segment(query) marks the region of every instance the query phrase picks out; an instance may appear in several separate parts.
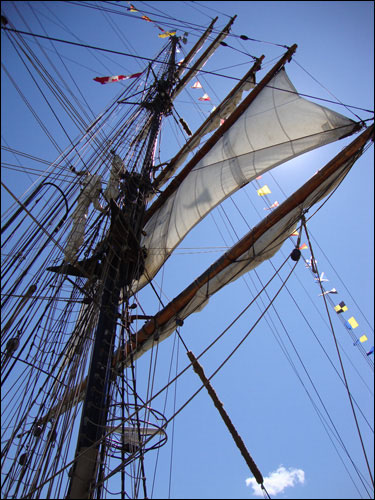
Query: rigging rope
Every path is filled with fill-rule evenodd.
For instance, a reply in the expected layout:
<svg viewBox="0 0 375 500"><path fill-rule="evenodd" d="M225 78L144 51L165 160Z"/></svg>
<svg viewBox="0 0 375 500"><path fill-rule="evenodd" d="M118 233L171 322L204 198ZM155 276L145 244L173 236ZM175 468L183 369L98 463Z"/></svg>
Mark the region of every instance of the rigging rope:
<svg viewBox="0 0 375 500"><path fill-rule="evenodd" d="M343 442L341 437L331 417L307 371L305 366L297 352L295 347L275 307L274 310L293 348L297 355L300 362L312 385L335 431L338 440L352 464L358 475L359 473L358 469L351 458L349 453ZM277 341L288 360L305 390L327 433L327 423L323 421L318 409L315 404L308 390L297 371L297 369L291 359L287 354L286 347L281 346L282 341L281 339ZM305 320L306 323L314 335L320 346L343 384L344 385L344 381L340 376L335 366L317 337L302 311L296 302L288 287L286 289L293 301ZM222 211L224 212L233 231L235 232L229 217L227 215L223 207L221 207ZM363 417L372 431L371 426L363 414L357 403L353 398ZM239 213L242 215L232 197L231 200ZM363 483L362 478L359 476L361 482L366 490L366 487ZM255 272L261 284L261 281L256 270ZM348 470L348 473L352 480L355 487L356 486ZM274 270L276 269L271 260L271 264ZM332 443L338 454L338 451L331 439ZM346 468L344 461L343 463L344 467ZM242 216L246 223L246 219ZM331 438L328 433L328 437ZM342 459L339 454L339 458ZM299 243L297 245L298 248Z"/></svg>
<svg viewBox="0 0 375 500"><path fill-rule="evenodd" d="M155 368L156 366L156 361L155 363ZM177 373L177 369L176 367L176 371ZM151 369L151 368L150 367L150 369ZM151 384L150 383L150 385L151 385ZM174 422L174 421L173 420L173 422ZM56 466L57 468L57 465Z"/></svg>
<svg viewBox="0 0 375 500"><path fill-rule="evenodd" d="M324 292L321 281L318 282L320 286L327 314L328 319L330 324L332 334L341 369L343 375L348 396L356 426L361 445L366 463L369 473L370 479L374 488L374 481L368 459L366 451L364 445L357 418L348 384L344 367L342 361L338 345L333 326L329 312L327 301ZM315 261L314 254L306 224L304 220L303 221L305 230L313 260Z"/></svg>
<svg viewBox="0 0 375 500"><path fill-rule="evenodd" d="M126 56L136 58L147 61L154 62L163 62L156 59L149 58L142 56L136 56L133 54L98 47L86 44L45 36L38 34L26 32L25 31L2 27L3 30L12 31L20 34L29 35L40 38L82 47L89 48L97 50ZM375 111L355 106L334 101L327 99L321 98L307 94L302 93L274 87L268 85L268 87L276 90L283 91L291 93L296 93L301 96L323 101L351 108L360 110L371 113ZM233 77L228 75L219 74L214 72L200 69L199 72L201 73L208 74L225 78L237 81L240 81L240 78ZM190 66L182 66L186 69L190 69Z"/></svg>

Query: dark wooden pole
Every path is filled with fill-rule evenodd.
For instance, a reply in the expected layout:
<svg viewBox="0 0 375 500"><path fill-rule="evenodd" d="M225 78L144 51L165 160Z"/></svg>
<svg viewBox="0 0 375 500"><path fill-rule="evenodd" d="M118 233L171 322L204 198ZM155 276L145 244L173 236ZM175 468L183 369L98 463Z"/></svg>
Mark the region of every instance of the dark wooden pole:
<svg viewBox="0 0 375 500"><path fill-rule="evenodd" d="M126 249L130 243L130 237L139 241L142 226L146 200L147 182L141 182L139 186L137 204L125 203L122 210L111 200L111 223L108 239L108 250L102 266L103 289L99 317L94 339L94 343L86 386L86 393L82 411L80 427L78 435L75 462L72 469L71 479L67 499L92 499L100 467L99 458L106 444L101 441L106 431L107 416L110 404L110 394L116 326L121 287L128 287L134 278L137 262L127 259ZM160 80L164 97L158 94L151 101L146 103L153 113L143 164L139 175L144 181L149 180L153 164L153 154L160 126L161 118L170 107L169 97L174 83L175 57L177 37L171 39L171 53L166 70ZM101 498L100 490L96 492L96 498Z"/></svg>

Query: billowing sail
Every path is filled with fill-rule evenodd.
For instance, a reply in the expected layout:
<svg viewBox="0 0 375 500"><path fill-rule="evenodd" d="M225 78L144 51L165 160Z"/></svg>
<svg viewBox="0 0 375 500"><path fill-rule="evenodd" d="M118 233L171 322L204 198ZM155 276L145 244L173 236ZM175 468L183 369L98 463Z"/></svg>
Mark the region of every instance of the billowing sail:
<svg viewBox="0 0 375 500"><path fill-rule="evenodd" d="M135 344L131 344L124 350L125 354L122 360L128 363L127 354L132 351L132 360L137 358L153 346L156 340L161 341L168 337L176 328L176 319L183 320L191 314L202 310L211 296L229 283L240 277L274 255L295 229L298 222L306 211L335 189L345 177L361 153L363 145L373 134L373 126L360 136L341 153L288 199L274 210L271 215L264 219L227 252L162 310L138 332ZM352 148L353 144L357 149ZM120 360L117 353L117 360Z"/></svg>
<svg viewBox="0 0 375 500"><path fill-rule="evenodd" d="M196 165L183 181L178 188L152 216L145 226L146 235L141 243L148 249L144 276L140 279L135 288L141 288L148 280L154 276L175 248L192 228L216 206L233 193L261 174L282 163L310 150L334 141L353 132L357 124L344 116L300 97L284 70L281 70L258 95L247 109L240 117L224 134L210 151Z"/></svg>
<svg viewBox="0 0 375 500"><path fill-rule="evenodd" d="M208 302L209 298L227 284L238 279L245 273L255 268L263 262L271 258L281 247L288 237L295 230L296 225L305 209L309 208L327 195L341 182L352 166L356 158L352 158L342 166L339 171L332 175L303 202L286 215L278 222L268 230L246 251L234 262L228 266L202 287L192 299L178 312L177 317L183 320L191 314L195 312L199 312ZM160 326L158 333L160 340L164 339L172 333L176 327L176 319L174 317L161 327Z"/></svg>
<svg viewBox="0 0 375 500"><path fill-rule="evenodd" d="M114 353L113 364L128 365L152 347L155 341L159 342L167 338L176 329L176 318L183 320L191 314L202 310L207 303L210 297L223 287L257 266L264 261L271 258L281 247L284 242L293 232L302 214L327 195L339 185L361 153L364 145L374 134L373 124L359 136L323 168L318 172L296 192L256 226L235 245L214 263L198 278L160 311L138 331L130 341ZM87 378L78 385L65 393L62 401L48 411L39 422L44 423L53 418L56 414L65 412L69 405L82 400L86 390Z"/></svg>

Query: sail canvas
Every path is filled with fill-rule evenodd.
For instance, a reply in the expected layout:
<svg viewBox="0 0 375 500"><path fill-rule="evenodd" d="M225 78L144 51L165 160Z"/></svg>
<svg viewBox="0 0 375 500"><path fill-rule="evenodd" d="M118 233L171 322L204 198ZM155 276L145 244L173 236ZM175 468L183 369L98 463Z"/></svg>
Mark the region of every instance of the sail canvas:
<svg viewBox="0 0 375 500"><path fill-rule="evenodd" d="M353 121L338 113L302 98L298 93L283 69L274 77L269 85L261 91L246 111L231 127L182 182L176 192L169 197L162 207L155 212L144 228L146 235L141 243L148 251L144 275L134 288L139 288L145 285L157 272L176 246L180 243L189 231L217 205L236 191L258 176L284 162L313 149L336 140L352 132L357 125Z"/></svg>

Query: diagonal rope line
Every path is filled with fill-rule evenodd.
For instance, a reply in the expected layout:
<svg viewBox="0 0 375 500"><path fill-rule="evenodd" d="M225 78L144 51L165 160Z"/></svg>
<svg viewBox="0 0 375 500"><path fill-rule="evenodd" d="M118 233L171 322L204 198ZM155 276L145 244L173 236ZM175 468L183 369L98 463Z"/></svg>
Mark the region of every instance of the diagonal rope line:
<svg viewBox="0 0 375 500"><path fill-rule="evenodd" d="M343 376L345 385L356 426L362 449L371 480L373 487L374 485L374 481L368 459L366 451L364 445L357 418L347 380L345 371L339 349L333 326L329 312L327 301L324 292L321 282L319 280L319 284L321 289L324 302L334 341L337 353ZM312 258L316 263L308 232L304 218L303 219L303 223L311 252Z"/></svg>

